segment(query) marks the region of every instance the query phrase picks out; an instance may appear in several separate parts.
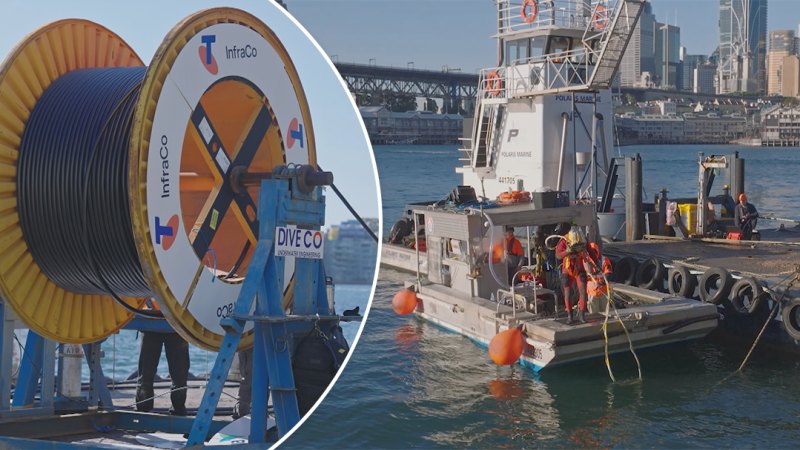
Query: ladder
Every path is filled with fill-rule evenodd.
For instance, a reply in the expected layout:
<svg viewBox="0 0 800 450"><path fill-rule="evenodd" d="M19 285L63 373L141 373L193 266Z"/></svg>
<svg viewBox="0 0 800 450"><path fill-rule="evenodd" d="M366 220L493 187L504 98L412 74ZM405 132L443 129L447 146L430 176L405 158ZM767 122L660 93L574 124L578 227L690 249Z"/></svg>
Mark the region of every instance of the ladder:
<svg viewBox="0 0 800 450"><path fill-rule="evenodd" d="M503 110L499 104L481 102L480 112L476 117L476 126L470 154L472 167L479 170L488 171L493 168L494 160L492 156L493 141L496 135L495 131L500 125L503 118Z"/></svg>
<svg viewBox="0 0 800 450"><path fill-rule="evenodd" d="M600 42L600 53L593 72L587 83L587 89L605 89L610 88L635 27L645 4L645 0L623 0L619 5L609 26ZM583 37L585 38L589 33L589 27ZM595 12L600 7L599 3L595 8Z"/></svg>

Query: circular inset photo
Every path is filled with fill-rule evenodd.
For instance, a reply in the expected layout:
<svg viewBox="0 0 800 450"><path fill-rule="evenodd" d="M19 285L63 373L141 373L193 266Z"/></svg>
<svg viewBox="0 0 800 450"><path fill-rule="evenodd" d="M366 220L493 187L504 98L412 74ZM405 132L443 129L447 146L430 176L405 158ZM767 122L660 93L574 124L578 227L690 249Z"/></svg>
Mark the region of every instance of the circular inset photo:
<svg viewBox="0 0 800 450"><path fill-rule="evenodd" d="M222 0L173 5L147 0L123 5L92 2L70 5L54 2L9 5L0 42L0 206L0 290L4 317L17 317L16 330L0 336L3 354L19 353L18 372L27 380L0 379L0 387L13 385L14 407L42 407L56 412L108 411L109 427L122 430L114 439L156 446L230 442L273 443L289 433L314 406L345 365L366 316L374 284L380 229L379 193L372 150L355 104L333 65L306 30L277 2L238 5ZM195 417L176 428L172 421L155 418L146 428L128 415L148 413ZM75 442L96 442L82 433Z"/></svg>

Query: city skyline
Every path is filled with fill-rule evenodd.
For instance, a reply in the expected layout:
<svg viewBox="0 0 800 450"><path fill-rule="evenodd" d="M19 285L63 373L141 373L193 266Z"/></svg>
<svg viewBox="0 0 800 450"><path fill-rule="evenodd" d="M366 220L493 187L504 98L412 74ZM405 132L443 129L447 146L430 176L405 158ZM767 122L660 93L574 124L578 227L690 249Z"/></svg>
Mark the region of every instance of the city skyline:
<svg viewBox="0 0 800 450"><path fill-rule="evenodd" d="M365 63L398 67L411 67L438 70L449 68L475 74L479 69L493 66L496 58L495 33L495 10L493 2L488 0L444 0L433 2L418 0L407 0L401 3L384 0L342 0L335 2L320 0L286 0L289 10L311 33L334 61ZM719 43L719 0L651 0L653 12L658 22L681 27L681 45L686 47L689 54L711 55ZM800 18L796 0L768 0L767 30L798 29Z"/></svg>

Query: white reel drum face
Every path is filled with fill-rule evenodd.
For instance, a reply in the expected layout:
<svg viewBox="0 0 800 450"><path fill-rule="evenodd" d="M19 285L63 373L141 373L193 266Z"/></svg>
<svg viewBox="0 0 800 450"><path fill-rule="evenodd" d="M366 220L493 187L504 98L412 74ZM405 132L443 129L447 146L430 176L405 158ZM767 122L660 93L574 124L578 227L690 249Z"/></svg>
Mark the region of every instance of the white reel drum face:
<svg viewBox="0 0 800 450"><path fill-rule="evenodd" d="M154 107L143 112L145 124L152 117L151 126L142 142L148 144L139 155L140 173L146 182L135 183L139 196L133 195L134 210L147 212L137 218L148 232L149 239L142 247L146 257L154 258L158 271L145 272L170 324L189 340L208 348L217 348L224 332L219 323L232 310L257 241L258 231L258 187L254 186L240 193L234 192L230 179L234 167L245 167L250 172L267 172L277 165L316 163L316 157L310 117L300 82L287 53L275 36L257 19L236 10L210 10L190 17L167 37L149 71L142 95L155 100ZM287 261L287 286L292 277L293 261ZM140 207L141 198L146 200L146 208Z"/></svg>

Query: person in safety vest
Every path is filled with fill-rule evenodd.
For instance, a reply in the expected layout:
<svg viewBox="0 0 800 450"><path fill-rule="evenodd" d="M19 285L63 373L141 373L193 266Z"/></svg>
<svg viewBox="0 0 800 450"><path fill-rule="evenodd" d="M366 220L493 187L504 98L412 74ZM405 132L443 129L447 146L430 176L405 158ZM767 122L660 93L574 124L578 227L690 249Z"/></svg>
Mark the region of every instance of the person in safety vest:
<svg viewBox="0 0 800 450"><path fill-rule="evenodd" d="M588 307L588 312L594 313L606 310L607 305L608 295L609 290L606 281L609 276L612 272L612 266L610 260L601 254L599 247L594 241L587 244L587 253L589 257L584 259L584 267L588 276L587 285L587 293L589 298Z"/></svg>
<svg viewBox="0 0 800 450"><path fill-rule="evenodd" d="M186 393L190 363L188 342L175 332L141 331L142 341L138 365L138 383L136 393L136 410L146 412L152 410L154 403L154 383L158 365L161 355L162 345L165 349L170 376L172 383L170 395L172 406L169 413L176 416L187 416L186 404L187 392ZM148 300L154 310L160 309L155 301Z"/></svg>
<svg viewBox="0 0 800 450"><path fill-rule="evenodd" d="M583 260L586 256L585 239L580 229L576 226L569 227L563 225L559 227L563 233L556 248L556 258L562 261L562 268L561 281L563 289L565 306L567 310L568 317L567 324L574 323L572 310L573 304L573 298L576 290L579 299L578 306L578 319L579 323L585 323L586 299L586 284L587 278Z"/></svg>

